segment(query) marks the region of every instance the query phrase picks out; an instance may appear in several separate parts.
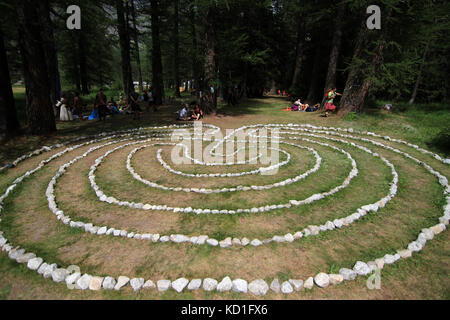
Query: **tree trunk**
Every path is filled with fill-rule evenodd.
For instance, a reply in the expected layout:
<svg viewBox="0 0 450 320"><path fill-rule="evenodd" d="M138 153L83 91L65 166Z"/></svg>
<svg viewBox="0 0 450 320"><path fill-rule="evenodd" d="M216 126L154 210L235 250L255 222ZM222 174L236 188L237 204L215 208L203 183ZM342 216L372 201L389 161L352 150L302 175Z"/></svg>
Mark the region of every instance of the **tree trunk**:
<svg viewBox="0 0 450 320"><path fill-rule="evenodd" d="M6 135L11 136L15 135L19 132L20 126L17 115L13 93L11 83L10 75L8 65L5 44L4 46L3 32L0 27L0 72L2 76L0 78L0 113L4 118L6 129Z"/></svg>
<svg viewBox="0 0 450 320"><path fill-rule="evenodd" d="M336 86L336 72L340 51L342 40L342 28L346 10L346 4L343 0L338 6L337 11L338 9L336 24L332 42L331 51L330 55L327 75L323 92L324 96L322 100L321 107L324 107L326 101L325 94L328 90Z"/></svg>
<svg viewBox="0 0 450 320"><path fill-rule="evenodd" d="M304 20L303 15L301 15L298 22L297 40L296 55L294 72L290 88L293 89L296 87L297 83L300 73L303 61L304 45L305 36L304 33L304 24L305 24Z"/></svg>
<svg viewBox="0 0 450 320"><path fill-rule="evenodd" d="M82 30L79 30L78 39L79 57L78 55L79 61L78 60L80 73L81 87L81 91L82 95L86 95L89 94L88 82L88 78L87 59L85 38Z"/></svg>
<svg viewBox="0 0 450 320"><path fill-rule="evenodd" d="M22 0L17 2L16 9L19 34L19 43L20 45L26 90L27 102L26 106L27 110L28 126L30 133L35 134L46 134L56 131L56 126L52 103L50 96L50 88L45 59L46 59L43 46L42 31L38 12L35 1L27 0Z"/></svg>
<svg viewBox="0 0 450 320"><path fill-rule="evenodd" d="M130 1L131 6L131 10L133 26L133 38L135 45L136 62L137 66L139 89L140 92L143 92L143 87L142 70L141 66L140 55L138 37L138 33L136 19L136 13L134 4L134 0Z"/></svg>
<svg viewBox="0 0 450 320"><path fill-rule="evenodd" d="M191 32L193 48L192 61L192 69L194 80L194 84L192 87L196 89L200 89L202 87L200 84L200 78L199 74L200 74L198 66L198 59L197 55L198 51L197 37L195 21L196 21L196 15L194 10L191 6L190 11L189 19L191 23Z"/></svg>
<svg viewBox="0 0 450 320"><path fill-rule="evenodd" d="M161 57L160 36L159 5L159 0L151 0L151 17L152 39L152 83L154 90L154 99L156 105L161 105L164 94L163 79L162 66Z"/></svg>
<svg viewBox="0 0 450 320"><path fill-rule="evenodd" d="M427 42L424 52L418 75L417 78L411 97L410 101L409 99L409 104L413 104L417 95L417 94L421 79L424 66L426 61L426 57L428 52L430 43L430 38Z"/></svg>
<svg viewBox="0 0 450 320"><path fill-rule="evenodd" d="M174 40L173 38L174 44L174 73L175 87L174 96L180 98L181 98L180 90L179 67L179 0L174 0Z"/></svg>
<svg viewBox="0 0 450 320"><path fill-rule="evenodd" d="M57 54L52 21L51 22L50 15L50 9L49 5L48 0L38 1L38 6L40 21L42 27L43 33L42 33L44 53L46 57L47 67L47 73L48 73L51 96L50 94L52 105L55 105L57 101L60 97L61 91L61 87L59 75Z"/></svg>
<svg viewBox="0 0 450 320"><path fill-rule="evenodd" d="M205 100L203 104L203 108L204 112L208 114L216 112L217 101L216 74L216 67L215 44L215 4L212 4L207 10L205 22L206 33L205 36L206 49L205 64L205 78L203 90L204 94Z"/></svg>
<svg viewBox="0 0 450 320"><path fill-rule="evenodd" d="M116 7L118 19L118 29L120 45L121 53L122 76L124 93L127 98L131 92L134 92L134 87L132 77L132 72L130 58L130 44L128 22L125 17L125 10L124 4L122 0L116 0Z"/></svg>
<svg viewBox="0 0 450 320"><path fill-rule="evenodd" d="M321 50L320 45L320 41L316 44L317 48L315 52L315 55L313 68L311 78L310 86L308 92L307 99L306 97L306 102L310 104L314 104L317 98L317 94L320 76L321 56L320 54Z"/></svg>

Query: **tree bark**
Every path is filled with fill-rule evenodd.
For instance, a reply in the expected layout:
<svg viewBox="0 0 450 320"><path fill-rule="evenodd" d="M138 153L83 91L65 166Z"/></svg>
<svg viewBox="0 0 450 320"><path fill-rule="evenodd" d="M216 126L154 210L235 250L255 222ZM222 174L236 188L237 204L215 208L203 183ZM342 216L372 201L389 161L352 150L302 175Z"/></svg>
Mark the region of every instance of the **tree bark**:
<svg viewBox="0 0 450 320"><path fill-rule="evenodd" d="M198 89L199 89L203 86L200 85L200 74L198 66L198 59L197 55L198 51L198 45L196 29L195 20L196 22L196 15L194 10L191 6L190 10L189 19L191 23L191 32L193 48L192 61L192 69L194 80L194 84L193 88Z"/></svg>
<svg viewBox="0 0 450 320"><path fill-rule="evenodd" d="M139 88L140 92L143 92L143 86L142 71L140 57L139 43L138 38L138 34L136 18L136 12L134 4L134 0L130 0L131 7L131 11L133 26L133 39L135 44L135 48L136 60L138 76Z"/></svg>
<svg viewBox="0 0 450 320"><path fill-rule="evenodd" d="M180 90L179 63L179 0L174 0L174 40L173 38L174 44L174 73L175 87L174 96L180 98L181 98Z"/></svg>
<svg viewBox="0 0 450 320"><path fill-rule="evenodd" d="M313 68L311 78L310 86L308 92L308 94L306 100L307 103L311 104L315 103L315 102L317 98L317 94L319 83L320 76L321 56L320 54L321 50L320 45L320 41L316 44L317 48L315 52L315 55Z"/></svg>
<svg viewBox="0 0 450 320"><path fill-rule="evenodd" d="M46 134L56 131L56 126L53 108L50 96L50 88L45 55L43 46L42 31L42 27L40 23L39 13L36 7L35 1L27 0L21 0L16 2L16 11L18 23L19 35L19 42L21 51L26 89L27 102L26 106L27 108L28 128L31 134Z"/></svg>
<svg viewBox="0 0 450 320"><path fill-rule="evenodd" d="M118 19L118 29L120 45L121 53L122 76L124 93L127 98L131 92L134 92L134 87L132 77L132 72L130 58L130 44L128 22L125 17L126 9L122 0L116 0L116 7Z"/></svg>
<svg viewBox="0 0 450 320"><path fill-rule="evenodd" d="M58 62L55 39L54 35L53 24L50 18L50 8L48 0L38 1L38 6L40 21L43 31L42 35L43 41L44 53L46 57L47 67L48 76L50 81L51 99L52 105L55 105L57 101L60 97L61 91L61 86L60 82L58 66Z"/></svg>
<svg viewBox="0 0 450 320"><path fill-rule="evenodd" d="M151 17L152 39L152 84L154 91L154 100L156 105L161 105L164 94L163 79L162 66L161 57L160 36L159 5L159 0L151 0Z"/></svg>
<svg viewBox="0 0 450 320"><path fill-rule="evenodd" d="M430 38L427 42L424 52L418 75L417 78L411 97L410 101L409 99L409 104L413 104L417 95L418 90L421 80L423 69L426 62L426 57L428 53L430 42Z"/></svg>
<svg viewBox="0 0 450 320"><path fill-rule="evenodd" d="M297 39L296 55L294 72L290 87L291 91L297 84L298 79L300 74L303 61L304 45L305 38L304 29L304 24L305 24L304 20L303 15L301 15L298 22Z"/></svg>
<svg viewBox="0 0 450 320"><path fill-rule="evenodd" d="M11 83L10 75L8 65L5 44L4 46L3 32L0 27L0 70L2 75L0 78L0 113L4 118L7 136L13 136L17 134L20 129L20 125L18 120L17 115L13 93Z"/></svg>
<svg viewBox="0 0 450 320"><path fill-rule="evenodd" d="M85 42L86 40L82 30L76 32L78 32L78 46L79 52L78 59L80 73L81 87L81 91L83 95L85 95L89 94L88 81L87 57L86 48L86 44Z"/></svg>
<svg viewBox="0 0 450 320"><path fill-rule="evenodd" d="M322 100L321 107L324 107L326 101L325 94L328 90L336 86L336 72L340 51L342 40L342 30L346 9L346 5L345 1L338 4L337 10L338 10L336 23L332 43L330 55L327 75L323 92L324 96Z"/></svg>
<svg viewBox="0 0 450 320"><path fill-rule="evenodd" d="M216 67L215 44L216 39L215 30L215 2L207 9L205 21L205 27L206 31L205 36L206 49L205 62L205 78L203 90L204 95L205 99L202 107L205 113L215 113L217 104L216 72Z"/></svg>

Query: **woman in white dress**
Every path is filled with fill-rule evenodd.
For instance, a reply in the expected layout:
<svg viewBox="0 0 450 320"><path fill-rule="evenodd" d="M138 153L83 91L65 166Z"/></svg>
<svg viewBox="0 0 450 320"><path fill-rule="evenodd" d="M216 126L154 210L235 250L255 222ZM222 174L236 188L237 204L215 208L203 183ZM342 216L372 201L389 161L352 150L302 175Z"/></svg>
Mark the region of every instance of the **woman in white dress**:
<svg viewBox="0 0 450 320"><path fill-rule="evenodd" d="M63 121L71 121L73 120L73 116L72 113L68 107L67 109L66 103L67 101L64 95L63 95L61 99L61 100L57 103L61 105L60 108L60 120Z"/></svg>

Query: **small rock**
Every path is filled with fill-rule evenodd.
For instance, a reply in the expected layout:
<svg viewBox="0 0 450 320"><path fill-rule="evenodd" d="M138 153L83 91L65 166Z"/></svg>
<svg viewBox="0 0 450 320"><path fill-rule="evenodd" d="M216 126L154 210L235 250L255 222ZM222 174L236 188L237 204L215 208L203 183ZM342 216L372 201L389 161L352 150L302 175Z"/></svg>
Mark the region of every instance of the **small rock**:
<svg viewBox="0 0 450 320"><path fill-rule="evenodd" d="M103 289L108 290L113 290L116 284L116 280L112 277L108 277L110 276L106 277L105 278L102 285Z"/></svg>
<svg viewBox="0 0 450 320"><path fill-rule="evenodd" d="M91 276L87 274L85 274L79 278L76 282L77 286L82 290L86 290L89 286L91 280Z"/></svg>
<svg viewBox="0 0 450 320"><path fill-rule="evenodd" d="M142 287L144 289L152 289L156 288L156 287L155 283L151 280L147 280Z"/></svg>
<svg viewBox="0 0 450 320"><path fill-rule="evenodd" d="M368 275L371 271L370 267L364 262L358 260L353 269L358 275Z"/></svg>
<svg viewBox="0 0 450 320"><path fill-rule="evenodd" d="M102 288L102 284L104 279L103 277L94 277L96 276L92 277L90 282L89 285L89 289L93 291L97 291L101 289Z"/></svg>
<svg viewBox="0 0 450 320"><path fill-rule="evenodd" d="M309 277L304 283L304 288L307 289L311 290L312 289L314 285L314 281L313 277Z"/></svg>
<svg viewBox="0 0 450 320"><path fill-rule="evenodd" d="M241 241L242 246L247 246L250 242L250 240L244 237Z"/></svg>
<svg viewBox="0 0 450 320"><path fill-rule="evenodd" d="M163 292L168 290L170 288L171 282L170 280L158 280L157 283L157 287L159 292Z"/></svg>
<svg viewBox="0 0 450 320"><path fill-rule="evenodd" d="M336 285L342 283L344 279L342 275L340 274L329 274L329 278L330 284Z"/></svg>
<svg viewBox="0 0 450 320"><path fill-rule="evenodd" d="M127 284L131 280L128 277L124 276L119 276L119 277L116 284L114 288L114 290L119 290Z"/></svg>
<svg viewBox="0 0 450 320"><path fill-rule="evenodd" d="M289 294L293 292L293 288L291 284L287 281L284 281L281 286L281 292L285 294Z"/></svg>
<svg viewBox="0 0 450 320"><path fill-rule="evenodd" d="M270 285L270 289L276 293L279 293L281 289L281 286L277 277L276 279L274 279Z"/></svg>
<svg viewBox="0 0 450 320"><path fill-rule="evenodd" d="M217 291L222 292L228 291L232 289L232 282L230 278L230 277L226 276L220 283L218 283L217 287Z"/></svg>
<svg viewBox="0 0 450 320"><path fill-rule="evenodd" d="M28 253L24 254L16 258L16 260L17 262L22 264L23 263L28 263L28 261L36 257L37 256L33 253Z"/></svg>
<svg viewBox="0 0 450 320"><path fill-rule="evenodd" d="M43 263L43 259L38 257L39 258L34 258L29 260L27 264L27 268L31 270L38 270L38 269L41 265Z"/></svg>
<svg viewBox="0 0 450 320"><path fill-rule="evenodd" d="M295 290L296 291L300 291L303 286L304 283L303 280L295 279L290 279L289 281Z"/></svg>
<svg viewBox="0 0 450 320"><path fill-rule="evenodd" d="M339 270L339 274L342 275L344 280L355 280L357 273L354 271L350 269L346 268L342 268Z"/></svg>
<svg viewBox="0 0 450 320"><path fill-rule="evenodd" d="M191 280L188 286L188 290L197 290L201 287L202 281L202 279L195 279Z"/></svg>
<svg viewBox="0 0 450 320"><path fill-rule="evenodd" d="M65 279L68 275L68 271L66 269L60 268L61 269L56 269L52 272L51 276L52 276L53 281L58 283L64 281Z"/></svg>
<svg viewBox="0 0 450 320"><path fill-rule="evenodd" d="M203 280L203 289L206 291L212 291L216 289L218 283L217 280L211 278L207 278Z"/></svg>
<svg viewBox="0 0 450 320"><path fill-rule="evenodd" d="M130 284L134 291L137 291L141 289L144 283L144 278L134 278L130 280Z"/></svg>
<svg viewBox="0 0 450 320"><path fill-rule="evenodd" d="M410 250L400 250L396 252L400 255L401 258L408 258L412 256L412 251Z"/></svg>
<svg viewBox="0 0 450 320"><path fill-rule="evenodd" d="M237 279L232 281L232 289L234 292L243 293L247 293L248 287L248 282L242 279Z"/></svg>
<svg viewBox="0 0 450 320"><path fill-rule="evenodd" d="M184 288L188 285L189 281L188 279L184 278L180 278L172 282L172 288L179 293L183 291Z"/></svg>
<svg viewBox="0 0 450 320"><path fill-rule="evenodd" d="M216 246L218 245L218 241L215 239L214 239L210 238L212 239L207 239L206 242L207 244L212 246Z"/></svg>
<svg viewBox="0 0 450 320"><path fill-rule="evenodd" d="M264 296L267 292L269 289L269 287L265 281L261 279L257 279L249 283L248 288L249 291L255 295L260 296Z"/></svg>
<svg viewBox="0 0 450 320"><path fill-rule="evenodd" d="M325 288L329 286L330 282L328 274L324 273L319 273L314 277L314 281L318 287Z"/></svg>
<svg viewBox="0 0 450 320"><path fill-rule="evenodd" d="M74 284L80 279L81 275L79 272L76 272L66 277L65 281L67 285L72 285Z"/></svg>
<svg viewBox="0 0 450 320"><path fill-rule="evenodd" d="M255 239L253 240L252 240L250 244L255 247L262 245L262 243L259 239Z"/></svg>
<svg viewBox="0 0 450 320"><path fill-rule="evenodd" d="M384 259L382 258L377 258L379 259L375 259L375 262L378 268L378 269L382 269L384 266Z"/></svg>

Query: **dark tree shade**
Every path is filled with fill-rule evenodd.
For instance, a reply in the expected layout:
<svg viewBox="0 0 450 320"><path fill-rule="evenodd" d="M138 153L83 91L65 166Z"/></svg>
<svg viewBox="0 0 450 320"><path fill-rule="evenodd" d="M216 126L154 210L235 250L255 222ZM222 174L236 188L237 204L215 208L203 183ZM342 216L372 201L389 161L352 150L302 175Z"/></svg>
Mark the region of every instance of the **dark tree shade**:
<svg viewBox="0 0 450 320"><path fill-rule="evenodd" d="M28 128L31 134L46 134L56 131L55 118L52 103L50 97L50 87L47 72L47 68L43 45L42 32L42 28L39 17L39 13L34 1L28 0L21 0L16 3L17 20L19 31L19 40L23 66L27 100L27 108Z"/></svg>
<svg viewBox="0 0 450 320"><path fill-rule="evenodd" d="M3 32L0 27L0 72L2 76L0 78L0 113L6 124L6 131L7 135L11 136L17 133L20 128L19 122L17 116L11 83L10 74L9 72L7 59L3 36Z"/></svg>
<svg viewBox="0 0 450 320"><path fill-rule="evenodd" d="M125 16L128 4L124 8L124 0L116 0L116 8L118 19L118 29L121 54L122 75L124 92L127 97L130 93L134 91L134 87L132 77L132 73L130 57L130 42L129 33L128 22Z"/></svg>
<svg viewBox="0 0 450 320"><path fill-rule="evenodd" d="M151 0L151 18L152 40L152 83L154 95L154 99L155 104L160 105L162 104L162 99L164 95L162 66L161 57L160 32L159 7L159 1L155 0Z"/></svg>

